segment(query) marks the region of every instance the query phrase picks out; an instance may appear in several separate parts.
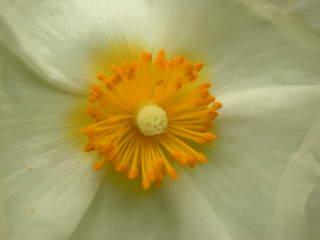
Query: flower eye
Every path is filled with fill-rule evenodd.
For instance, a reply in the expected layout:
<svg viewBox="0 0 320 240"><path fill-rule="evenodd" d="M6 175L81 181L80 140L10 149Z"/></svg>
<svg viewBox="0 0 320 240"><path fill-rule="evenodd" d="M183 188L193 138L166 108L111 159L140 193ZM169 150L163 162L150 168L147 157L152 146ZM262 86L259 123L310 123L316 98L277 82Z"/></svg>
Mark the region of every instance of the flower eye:
<svg viewBox="0 0 320 240"><path fill-rule="evenodd" d="M208 131L212 128L211 121L217 117L217 110L222 107L221 103L215 101L215 97L208 92L211 84L199 80L199 73L203 67L202 63L192 64L181 56L175 58L171 60L166 60L165 51L161 50L153 61L151 53L143 53L140 60L112 67L113 76L108 77L103 73L96 75L102 84L92 86L88 100L94 107L87 109L87 113L94 119L95 123L86 127L82 132L88 136L88 143L84 150L88 152L96 149L102 158L93 164L94 169L100 169L108 162L112 163L117 171L125 171L129 179L136 179L141 172L143 189L148 189L152 183L160 184L165 174L174 179L178 176L172 164L173 160L193 168L198 163L203 163L207 161L205 155L197 151L189 145L190 141L200 144L209 143L217 137Z"/></svg>

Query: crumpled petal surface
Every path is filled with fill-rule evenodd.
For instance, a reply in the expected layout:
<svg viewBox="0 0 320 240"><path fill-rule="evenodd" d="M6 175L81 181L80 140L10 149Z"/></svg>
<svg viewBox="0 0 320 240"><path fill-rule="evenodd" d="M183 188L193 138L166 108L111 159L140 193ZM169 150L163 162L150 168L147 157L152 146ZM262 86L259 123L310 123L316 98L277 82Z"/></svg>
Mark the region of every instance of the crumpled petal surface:
<svg viewBox="0 0 320 240"><path fill-rule="evenodd" d="M8 225L6 209L6 205L5 192L4 188L1 183L0 188L0 239L4 239L4 240L8 239Z"/></svg>
<svg viewBox="0 0 320 240"><path fill-rule="evenodd" d="M123 0L115 2L99 0L94 3L83 0L36 1L32 0L1 0L0 24L4 32L0 36L4 42L32 68L52 84L72 92L86 93L91 80L95 74L92 68L96 63L95 53L112 56L116 64L126 60L121 52L128 52L125 57L132 55L134 51L131 45L139 43L142 50L155 52L164 47L171 56L183 55L206 63L206 68L215 75L216 84L226 91L249 87L274 84L285 84L289 80L271 81L275 78L254 79L252 76L267 72L276 72L278 68L283 68L293 62L302 65L306 64L305 57L311 62L317 61L311 55L306 56L304 49L298 47L291 38L297 35L305 37L299 42L306 47L317 47L310 43L319 43L309 31L300 32L305 28L292 29L296 22L285 22L281 24L281 29L287 29L290 33L283 33L271 21L271 17L265 19L259 14L255 15L255 8L241 2L216 0L212 1L201 0L196 2L190 0L178 1L134 1ZM300 54L300 58L290 57L295 54ZM277 57L277 64L270 64ZM290 39L285 39L288 34Z"/></svg>
<svg viewBox="0 0 320 240"><path fill-rule="evenodd" d="M83 153L82 149L86 139L81 137L79 132L83 123L80 118L78 122L74 121L72 126L67 125L73 109L79 99L42 81L38 76L31 72L20 62L7 51L4 55L5 59L1 84L1 132L0 136L1 148L1 179L5 184L8 193L6 197L8 212L8 220L12 239L44 239L48 240L55 239L67 239L91 201L97 189L103 173L92 171L91 166L94 156Z"/></svg>
<svg viewBox="0 0 320 240"><path fill-rule="evenodd" d="M282 32L287 35L294 40L307 48L312 49L318 53L320 50L320 45L319 40L320 35L318 25L319 27L319 18L317 12L318 12L319 2L316 0L285 0L281 1L275 0L237 0L247 6L252 12L265 19L271 22Z"/></svg>
<svg viewBox="0 0 320 240"><path fill-rule="evenodd" d="M225 105L220 117L217 121L216 128L219 139L208 151L211 160L205 167L190 171L190 175L197 185L209 200L219 217L229 228L234 239L260 239L273 240L308 239L309 230L305 221L305 211L310 189L314 188L318 181L314 171L319 170L319 163L307 156L319 148L319 135L316 134L320 127L319 122L315 120L320 112L319 102L320 86L314 87L299 86L260 88L236 92L222 96ZM298 191L302 188L306 189L302 194ZM301 176L295 176L298 171ZM300 223L300 230L296 229Z"/></svg>
<svg viewBox="0 0 320 240"><path fill-rule="evenodd" d="M141 29L146 22L145 14L147 2L143 1L130 1L126 0L116 1L111 1L97 0L93 2L84 0L59 0L55 1L21 0L1 0L0 25L4 32L0 36L3 41L21 57L27 64L48 81L53 84L68 91L86 94L90 83L89 79L95 76L93 69L95 53L113 55L116 60L118 57L118 53L114 51L111 41L121 42L123 46L123 51L130 51L126 45L128 40L135 41L141 41L143 34Z"/></svg>
<svg viewBox="0 0 320 240"><path fill-rule="evenodd" d="M319 230L318 226L320 214L319 199L320 155L320 146L319 142L320 130L320 114L311 122L309 127L306 131L304 137L294 153L289 160L277 182L278 183L275 195L273 214L273 233L274 239L288 239L292 240L305 239L317 239L319 236Z"/></svg>
<svg viewBox="0 0 320 240"><path fill-rule="evenodd" d="M97 240L101 240L106 238L121 239L146 239L150 240L167 239L182 239L186 240L199 239L210 239L214 238L226 240L231 239L226 225L217 218L217 214L213 210L210 203L194 184L191 178L180 170L179 178L177 181L164 183L161 187L147 192L142 190L140 186L132 186L132 184L124 181L122 176L116 175L112 169L110 169L102 186L96 196L90 208L71 238L73 240L77 239L82 240L91 238Z"/></svg>

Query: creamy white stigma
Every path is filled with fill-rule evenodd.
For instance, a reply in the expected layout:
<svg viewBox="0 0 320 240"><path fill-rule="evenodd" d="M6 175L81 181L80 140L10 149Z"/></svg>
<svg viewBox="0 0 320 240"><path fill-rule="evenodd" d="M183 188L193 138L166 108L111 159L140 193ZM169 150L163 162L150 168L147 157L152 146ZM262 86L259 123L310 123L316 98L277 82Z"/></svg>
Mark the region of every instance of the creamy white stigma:
<svg viewBox="0 0 320 240"><path fill-rule="evenodd" d="M161 108L155 105L147 105L142 108L141 108L137 114L136 121L138 127L141 132L142 133L147 136L151 136L158 135L166 131L168 123L168 120L166 112Z"/></svg>

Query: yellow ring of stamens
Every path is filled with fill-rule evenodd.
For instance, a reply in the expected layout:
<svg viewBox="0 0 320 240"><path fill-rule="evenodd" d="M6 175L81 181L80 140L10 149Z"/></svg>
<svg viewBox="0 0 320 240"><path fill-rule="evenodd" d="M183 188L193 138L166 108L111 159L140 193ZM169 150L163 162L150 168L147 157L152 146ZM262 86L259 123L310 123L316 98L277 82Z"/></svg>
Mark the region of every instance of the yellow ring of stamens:
<svg viewBox="0 0 320 240"><path fill-rule="evenodd" d="M211 121L218 117L217 110L223 106L209 93L210 83L200 82L198 74L203 67L203 63L192 64L181 56L168 61L165 58L165 53L162 49L153 62L151 53L143 53L139 61L128 63L112 67L113 75L108 77L102 73L96 76L103 84L92 86L88 101L95 105L86 111L96 122L82 130L88 137L88 143L84 151L97 150L102 158L92 166L97 170L102 168L107 162L112 163L117 171L125 171L130 179L135 179L141 172L143 189L148 189L153 182L159 184L166 174L174 180L178 175L172 165L172 159L182 164L193 167L198 163L203 163L207 161L206 157L188 145L188 140L200 144L209 143L217 137L208 131L212 128Z"/></svg>

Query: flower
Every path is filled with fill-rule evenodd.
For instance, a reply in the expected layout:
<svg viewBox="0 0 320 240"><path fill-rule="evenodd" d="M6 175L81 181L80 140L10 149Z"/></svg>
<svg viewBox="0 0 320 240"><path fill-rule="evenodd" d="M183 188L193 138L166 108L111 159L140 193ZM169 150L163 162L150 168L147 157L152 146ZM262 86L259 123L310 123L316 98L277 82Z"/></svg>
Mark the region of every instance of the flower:
<svg viewBox="0 0 320 240"><path fill-rule="evenodd" d="M97 0L93 2L78 0L49 1L23 0L4 0L0 2L1 45L1 84L0 119L1 153L0 181L5 187L5 212L8 228L10 240L26 240L43 239L47 240L118 239L232 239L292 240L316 239L318 235L319 207L318 203L319 137L320 130L319 107L319 57L317 20L306 18L302 7L288 12L286 7L265 2L244 0L238 1L207 0L197 1L146 1L113 1ZM101 155L82 151L85 143L98 136L87 131L99 115L88 116L82 111L90 107L87 101L89 89L95 94L105 87L95 77L105 80L112 75L112 65L118 66L138 60L141 53L151 52L155 57L159 49L165 49L169 60L181 56L194 64L205 63L200 78L214 83L214 94L224 105L215 121L213 131L219 138L206 147L192 146L195 150L206 154L208 162L193 169L170 162L179 175L175 181L164 180L161 186L143 190L139 182L125 179L107 164L99 171L92 170L92 164L101 161ZM170 118L165 107L153 103L137 107L132 116L136 121L142 113L142 123L157 115L161 123L150 128L135 121L135 127L148 134L159 133L170 126ZM100 115L102 103L99 99L91 107L98 107ZM150 55L145 53L143 59L148 60ZM312 28L302 21L312 22ZM191 89L197 92L199 85Z"/></svg>

